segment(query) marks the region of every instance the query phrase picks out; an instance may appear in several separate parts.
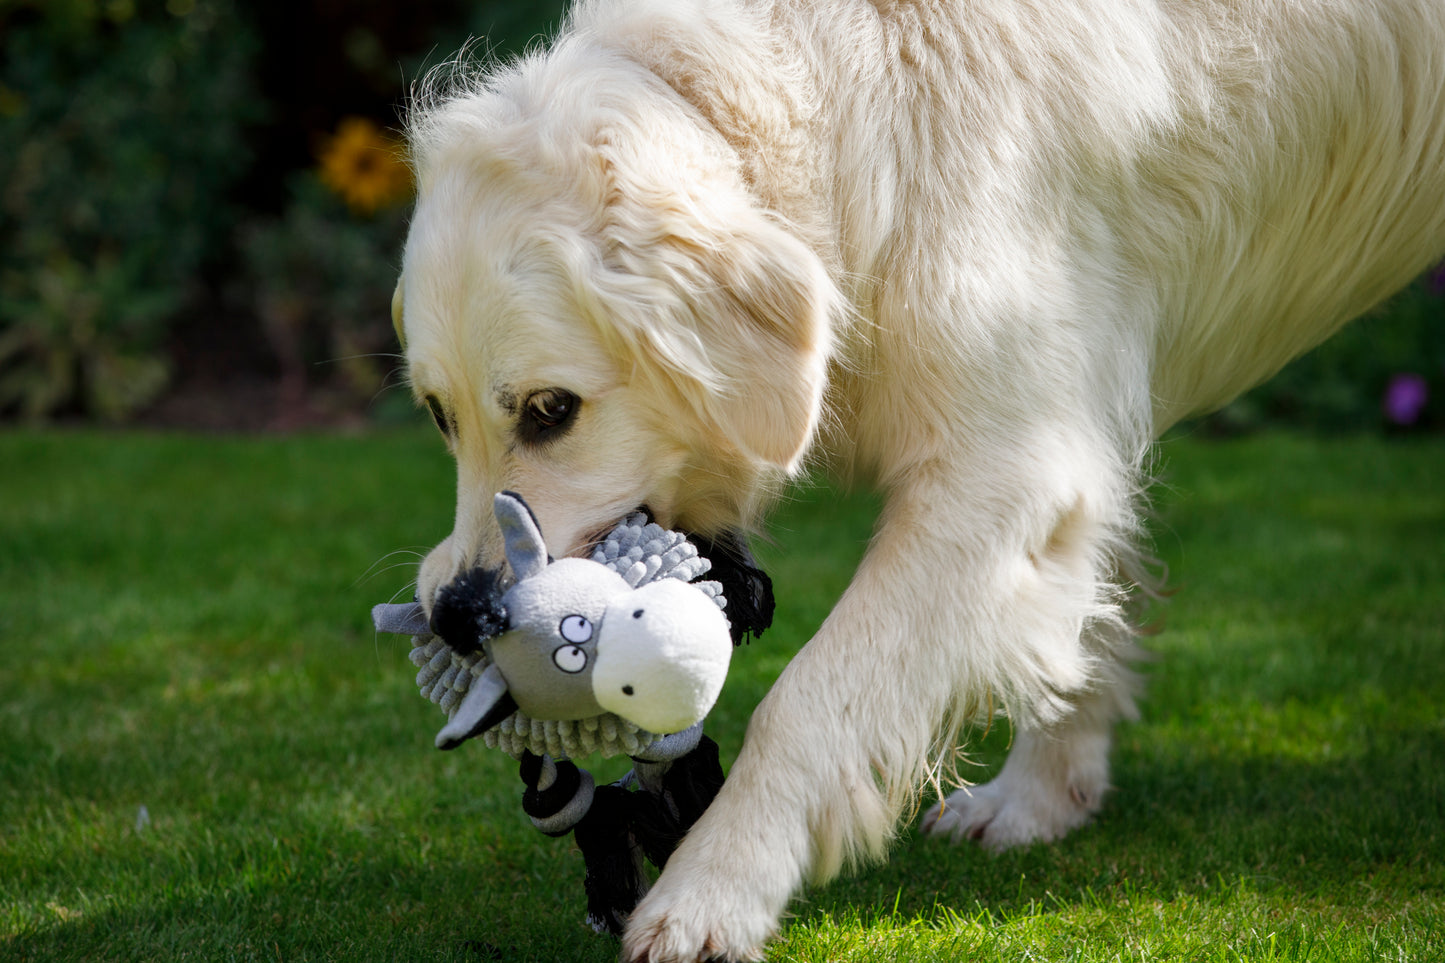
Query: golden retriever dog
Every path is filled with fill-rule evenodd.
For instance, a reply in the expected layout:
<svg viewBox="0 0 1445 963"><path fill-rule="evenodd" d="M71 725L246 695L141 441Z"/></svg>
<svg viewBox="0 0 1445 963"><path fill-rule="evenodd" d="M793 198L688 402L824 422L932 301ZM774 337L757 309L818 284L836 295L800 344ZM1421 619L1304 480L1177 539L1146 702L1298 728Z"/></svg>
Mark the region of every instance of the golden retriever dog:
<svg viewBox="0 0 1445 963"><path fill-rule="evenodd" d="M455 529L421 564L419 594L425 605L462 570L502 559L490 499L502 488L526 494L557 557L578 552L626 511L645 504L663 524L706 533L753 527L787 478L815 463L887 495L872 543L845 595L757 709L725 787L629 919L623 957L654 962L758 957L799 886L882 854L898 822L942 771L964 724L1004 705L1017 732L1011 756L992 783L955 793L923 818L927 832L996 849L1060 837L1095 813L1107 788L1111 725L1134 711L1125 602L1135 575L1144 473L1153 441L1177 419L1222 405L1396 290L1445 251L1445 3L1420 0L582 0L550 45L509 64L453 68L418 91L407 125L420 191L394 307L414 388L444 432L459 469Z"/></svg>

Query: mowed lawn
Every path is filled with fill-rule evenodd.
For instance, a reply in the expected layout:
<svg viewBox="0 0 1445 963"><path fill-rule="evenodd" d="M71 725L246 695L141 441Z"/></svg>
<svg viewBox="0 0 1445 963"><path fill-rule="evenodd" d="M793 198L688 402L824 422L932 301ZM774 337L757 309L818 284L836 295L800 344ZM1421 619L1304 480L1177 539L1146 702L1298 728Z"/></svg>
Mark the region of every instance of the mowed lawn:
<svg viewBox="0 0 1445 963"><path fill-rule="evenodd" d="M618 947L584 927L580 859L569 842L541 837L522 815L514 763L477 743L445 755L430 748L442 714L416 693L405 639L374 634L367 615L372 602L408 597L417 555L451 528L454 473L433 433L402 430L351 437L220 438L70 431L0 433L0 960L612 960ZM892 860L812 891L794 904L773 960L1445 960L1445 444L1440 440L1308 439L1271 435L1220 443L1184 438L1162 445L1154 533L1176 594L1157 609L1143 720L1121 728L1113 794L1098 821L1060 844L995 856L901 832ZM873 501L816 487L798 489L776 515L762 555L780 593L776 628L736 654L728 686L708 725L730 762L754 704L841 591L870 533ZM972 745L966 775L981 781L1007 750L1008 727L1001 723Z"/></svg>

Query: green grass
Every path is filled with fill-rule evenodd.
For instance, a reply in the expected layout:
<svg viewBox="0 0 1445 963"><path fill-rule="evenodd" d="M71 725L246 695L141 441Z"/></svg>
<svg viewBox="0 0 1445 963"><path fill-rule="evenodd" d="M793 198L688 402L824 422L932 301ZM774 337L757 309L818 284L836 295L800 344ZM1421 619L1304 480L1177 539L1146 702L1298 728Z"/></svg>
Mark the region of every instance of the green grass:
<svg viewBox="0 0 1445 963"><path fill-rule="evenodd" d="M449 530L453 472L429 433L271 439L21 432L0 435L0 960L612 960L617 946L583 927L579 856L526 824L511 761L476 746L442 755L429 747L442 716L415 693L404 641L369 630L369 604L407 593L414 555ZM1113 795L1099 820L1062 843L993 857L902 832L892 861L811 892L797 903L772 956L776 960L1424 960L1445 958L1445 455L1440 441L1310 440L1271 436L1224 443L1169 441L1155 532L1178 594L1162 610L1143 721L1121 729ZM724 699L708 724L731 760L753 704L841 591L870 531L870 501L810 489L783 506L763 555L780 588L776 629L737 654ZM1003 726L974 746L981 779L1007 748Z"/></svg>

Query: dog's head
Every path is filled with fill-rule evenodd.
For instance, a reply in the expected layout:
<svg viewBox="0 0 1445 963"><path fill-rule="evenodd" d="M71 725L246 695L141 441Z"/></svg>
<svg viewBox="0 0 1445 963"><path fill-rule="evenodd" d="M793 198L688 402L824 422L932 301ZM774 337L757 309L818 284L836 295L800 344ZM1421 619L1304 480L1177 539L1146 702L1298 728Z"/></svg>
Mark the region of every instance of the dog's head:
<svg viewBox="0 0 1445 963"><path fill-rule="evenodd" d="M454 531L423 561L418 595L429 607L439 587L472 566L500 564L503 544L490 510L495 491L523 492L542 521L548 548L556 556L575 554L629 510L645 505L663 525L711 535L749 522L769 481L797 470L817 426L838 294L819 258L749 193L733 150L674 91L633 61L594 52L562 50L507 69L416 109L409 127L420 192L393 309L416 397L430 409L459 467Z"/></svg>

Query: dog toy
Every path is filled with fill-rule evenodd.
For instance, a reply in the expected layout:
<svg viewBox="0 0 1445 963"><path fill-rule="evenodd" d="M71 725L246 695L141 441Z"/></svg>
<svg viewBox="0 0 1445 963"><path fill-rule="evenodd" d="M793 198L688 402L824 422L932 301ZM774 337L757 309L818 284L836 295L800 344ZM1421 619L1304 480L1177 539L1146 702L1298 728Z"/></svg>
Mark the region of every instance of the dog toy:
<svg viewBox="0 0 1445 963"><path fill-rule="evenodd" d="M702 721L721 690L734 644L765 629L772 620L771 585L740 541L700 540L718 561L715 580L701 578L716 568L683 533L666 531L638 511L627 516L595 549L590 559L550 559L537 521L521 497L504 491L494 498L494 511L504 538L510 581L501 570L473 569L439 591L429 623L418 603L373 607L377 630L413 635L412 659L422 694L448 712L449 719L436 736L436 747L449 750L474 737L521 760L523 807L538 830L556 837L573 832L587 867L588 921L600 932L619 934L626 916L646 891L643 857L661 869L676 844L710 803L724 781L715 744L702 733ZM570 757L625 753L633 758L633 769L617 784L599 787Z"/></svg>

